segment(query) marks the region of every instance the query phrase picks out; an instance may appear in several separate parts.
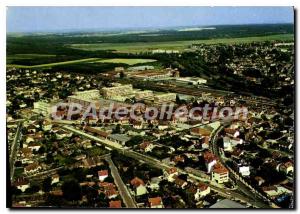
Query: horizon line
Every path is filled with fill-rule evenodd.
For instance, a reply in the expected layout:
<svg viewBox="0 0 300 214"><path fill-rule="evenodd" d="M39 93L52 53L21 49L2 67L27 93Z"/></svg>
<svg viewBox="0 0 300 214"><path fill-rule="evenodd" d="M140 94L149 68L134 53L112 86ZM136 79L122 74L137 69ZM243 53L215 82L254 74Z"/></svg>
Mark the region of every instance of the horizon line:
<svg viewBox="0 0 300 214"><path fill-rule="evenodd" d="M228 26L237 26L246 25L244 26L251 25L276 25L285 24L294 25L294 22L287 22L269 23L265 22L267 23L250 23L232 24L228 24L206 25L188 25L184 26L180 25L175 26L160 26L154 27L156 26L150 27L126 27L104 28L101 30L97 28L72 28L58 29L48 30L26 31L8 31L6 27L6 34L32 34L47 33L51 34L60 33L100 33L121 32L126 30L130 31L139 30L147 30L151 33L151 30L175 30L176 28L197 27L207 27Z"/></svg>

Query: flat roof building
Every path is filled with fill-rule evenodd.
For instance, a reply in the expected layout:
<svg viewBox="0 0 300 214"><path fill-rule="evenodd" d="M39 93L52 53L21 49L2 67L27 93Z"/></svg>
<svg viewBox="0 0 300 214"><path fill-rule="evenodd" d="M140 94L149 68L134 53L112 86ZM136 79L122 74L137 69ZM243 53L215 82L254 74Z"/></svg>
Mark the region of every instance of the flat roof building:
<svg viewBox="0 0 300 214"><path fill-rule="evenodd" d="M122 96L126 96L130 94L133 94L133 88L131 84L121 85L123 84L114 84L113 87L105 87L101 89L101 93L105 98L114 99L116 97Z"/></svg>
<svg viewBox="0 0 300 214"><path fill-rule="evenodd" d="M246 208L245 206L241 204L234 201L227 199L223 199L225 200L222 200L216 203L209 207L212 208L220 209L225 208Z"/></svg>

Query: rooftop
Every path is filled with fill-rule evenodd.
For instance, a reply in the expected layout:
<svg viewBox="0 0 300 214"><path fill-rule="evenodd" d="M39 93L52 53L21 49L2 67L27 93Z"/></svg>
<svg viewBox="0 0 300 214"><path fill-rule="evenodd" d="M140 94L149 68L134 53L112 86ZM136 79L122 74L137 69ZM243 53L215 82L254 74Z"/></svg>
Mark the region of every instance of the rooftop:
<svg viewBox="0 0 300 214"><path fill-rule="evenodd" d="M223 199L225 200L222 200L216 203L209 207L212 208L218 208L216 209L223 208L246 208L246 207L234 201L227 199Z"/></svg>

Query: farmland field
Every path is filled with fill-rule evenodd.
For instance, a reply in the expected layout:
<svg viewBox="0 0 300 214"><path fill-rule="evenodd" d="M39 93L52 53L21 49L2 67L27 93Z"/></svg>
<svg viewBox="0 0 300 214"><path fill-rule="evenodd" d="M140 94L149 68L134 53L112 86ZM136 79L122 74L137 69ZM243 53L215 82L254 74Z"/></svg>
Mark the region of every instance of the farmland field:
<svg viewBox="0 0 300 214"><path fill-rule="evenodd" d="M119 58L115 58L113 59L103 59L91 62L92 63L122 63L126 64L131 65L142 63L154 62L157 60L149 59L131 59Z"/></svg>
<svg viewBox="0 0 300 214"><path fill-rule="evenodd" d="M243 43L256 42L276 40L285 41L294 39L294 34L276 34L278 35L259 36L253 37L231 38L224 38L210 39L200 40L178 41L156 42L150 42L120 43L104 43L82 44L72 44L69 46L75 49L79 49L88 51L107 50L113 50L117 52L128 52L132 53L136 52L149 51L157 49L177 50L181 51L185 49L190 45L195 44L213 44L222 43L226 44Z"/></svg>
<svg viewBox="0 0 300 214"><path fill-rule="evenodd" d="M84 62L88 62L92 61L99 60L99 58L88 58L86 59L73 60L67 61L59 62L44 64L28 66L26 65L20 65L8 64L7 67L25 68L29 69L34 68L43 68L55 66L61 65L72 64L80 63Z"/></svg>

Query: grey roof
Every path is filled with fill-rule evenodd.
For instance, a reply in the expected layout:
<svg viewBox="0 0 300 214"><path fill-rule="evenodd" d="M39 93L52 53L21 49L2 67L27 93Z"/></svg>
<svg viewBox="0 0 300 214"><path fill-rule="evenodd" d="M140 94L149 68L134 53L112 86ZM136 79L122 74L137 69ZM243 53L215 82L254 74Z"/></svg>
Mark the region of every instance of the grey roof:
<svg viewBox="0 0 300 214"><path fill-rule="evenodd" d="M222 200L216 203L209 207L212 208L246 208L246 207L234 201L227 199L223 199L225 200Z"/></svg>
<svg viewBox="0 0 300 214"><path fill-rule="evenodd" d="M116 140L120 142L126 142L130 140L131 138L124 134L112 134L108 137L114 140Z"/></svg>
<svg viewBox="0 0 300 214"><path fill-rule="evenodd" d="M128 68L128 70L147 70L145 69L149 70L154 69L154 66L150 66L144 65L146 66L136 66Z"/></svg>

